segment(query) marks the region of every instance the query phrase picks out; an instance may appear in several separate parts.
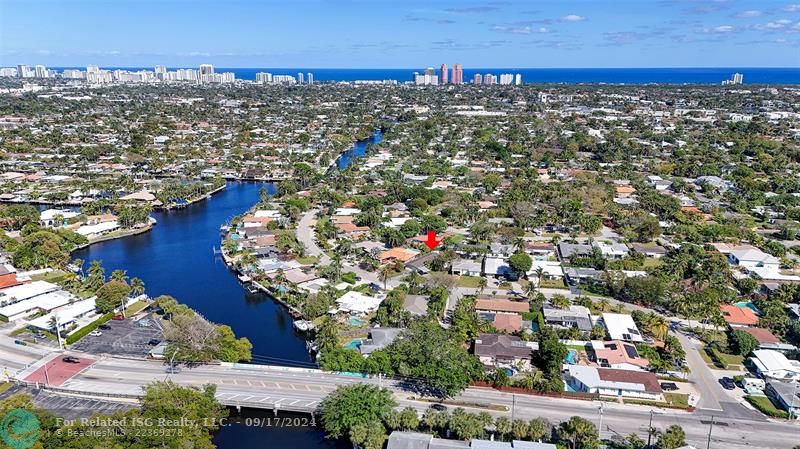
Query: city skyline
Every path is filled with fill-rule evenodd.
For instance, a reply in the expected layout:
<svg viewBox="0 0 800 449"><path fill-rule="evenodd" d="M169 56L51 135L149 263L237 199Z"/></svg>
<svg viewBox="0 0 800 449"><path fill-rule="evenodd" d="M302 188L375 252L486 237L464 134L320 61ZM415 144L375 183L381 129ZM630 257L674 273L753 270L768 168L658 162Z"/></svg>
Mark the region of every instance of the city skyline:
<svg viewBox="0 0 800 449"><path fill-rule="evenodd" d="M86 0L66 2L3 0L0 4L0 65L11 66L21 63L63 67L97 64L112 67L141 67L157 63L172 67L195 67L210 60L216 67L389 68L438 67L442 61L461 61L465 66L509 68L632 67L797 67L800 59L793 50L800 42L800 4L778 1L769 3L747 0L620 2L433 2L409 1L400 6L352 1L332 5L313 0L301 11L288 5L233 1L222 6L214 2L193 2L190 9L184 1L159 2L158 14L131 1L105 2Z"/></svg>

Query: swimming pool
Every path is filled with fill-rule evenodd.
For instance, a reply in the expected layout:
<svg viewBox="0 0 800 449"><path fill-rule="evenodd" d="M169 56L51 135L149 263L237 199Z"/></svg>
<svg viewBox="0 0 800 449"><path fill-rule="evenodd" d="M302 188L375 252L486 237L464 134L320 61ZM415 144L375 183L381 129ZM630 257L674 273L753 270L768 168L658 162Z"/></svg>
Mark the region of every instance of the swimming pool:
<svg viewBox="0 0 800 449"><path fill-rule="evenodd" d="M350 318L349 320L348 318L348 323L352 326L360 327L360 326L364 325L364 321L360 320L356 318Z"/></svg>
<svg viewBox="0 0 800 449"><path fill-rule="evenodd" d="M572 365L578 364L577 363L578 355L578 351L573 349L569 349L567 356L565 358L565 363Z"/></svg>
<svg viewBox="0 0 800 449"><path fill-rule="evenodd" d="M345 345L345 348L348 349L358 350L360 347L362 342L361 339L354 339L349 342L349 343Z"/></svg>
<svg viewBox="0 0 800 449"><path fill-rule="evenodd" d="M735 306L740 307L745 307L751 309L754 313L759 314L760 314L760 310L751 302L747 301L742 301L734 304Z"/></svg>

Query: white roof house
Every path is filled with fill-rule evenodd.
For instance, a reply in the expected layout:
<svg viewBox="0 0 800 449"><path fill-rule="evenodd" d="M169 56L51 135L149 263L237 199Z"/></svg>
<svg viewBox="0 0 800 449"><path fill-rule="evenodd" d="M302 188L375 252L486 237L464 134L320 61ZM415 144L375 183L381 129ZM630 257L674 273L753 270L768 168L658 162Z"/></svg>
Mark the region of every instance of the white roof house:
<svg viewBox="0 0 800 449"><path fill-rule="evenodd" d="M594 246L599 249L601 253L604 258L610 258L615 259L622 258L628 255L630 249L624 244L616 242L597 241L594 242Z"/></svg>
<svg viewBox="0 0 800 449"><path fill-rule="evenodd" d="M608 335L611 340L618 340L636 342L642 342L643 338L631 315L610 313L603 313L602 319Z"/></svg>
<svg viewBox="0 0 800 449"><path fill-rule="evenodd" d="M772 350L755 350L749 360L753 363L758 373L765 377L784 380L800 380L800 362L787 359L785 355L780 352Z"/></svg>
<svg viewBox="0 0 800 449"><path fill-rule="evenodd" d="M504 275L508 275L512 273L512 269L508 264L505 258L499 257L486 257L484 263L484 274L492 276Z"/></svg>
<svg viewBox="0 0 800 449"><path fill-rule="evenodd" d="M105 234L113 231L119 229L120 226L116 220L104 222L92 225L84 225L79 227L75 232L81 235L88 237L97 236Z"/></svg>
<svg viewBox="0 0 800 449"><path fill-rule="evenodd" d="M583 392L594 393L610 396L618 396L654 400L663 400L663 394L657 378L653 373L600 368L578 365L565 365L565 388Z"/></svg>
<svg viewBox="0 0 800 449"><path fill-rule="evenodd" d="M62 226L64 220L68 220L72 218L77 217L80 213L68 210L52 209L48 209L40 213L40 223L44 226ZM59 217L60 215L61 219L59 223L56 223L56 217Z"/></svg>
<svg viewBox="0 0 800 449"><path fill-rule="evenodd" d="M533 259L531 269L527 273L528 276L536 276L538 267L542 269L543 275L546 278L562 278L564 275L560 261L534 260Z"/></svg>
<svg viewBox="0 0 800 449"><path fill-rule="evenodd" d="M757 248L748 246L741 247L732 249L728 255L729 263L747 268L758 267L767 267L774 266L776 270L780 265L780 260L774 256L766 253Z"/></svg>
<svg viewBox="0 0 800 449"><path fill-rule="evenodd" d="M42 281L38 281L33 283L7 288L0 292L4 296L0 296L0 315L8 319L8 321L14 321L38 311L49 311L67 304L75 298L71 293L61 290L59 286Z"/></svg>
<svg viewBox="0 0 800 449"><path fill-rule="evenodd" d="M281 215L280 211L276 210L257 210L254 214L255 219L256 218L270 218L277 219L281 217Z"/></svg>
<svg viewBox="0 0 800 449"><path fill-rule="evenodd" d="M378 309L379 306L383 300L383 296L369 296L359 292L353 291L349 291L339 298L336 301L339 311L348 312L352 314L365 314Z"/></svg>
<svg viewBox="0 0 800 449"><path fill-rule="evenodd" d="M47 314L29 321L29 325L44 330L53 330L51 323L51 319L55 316L57 316L59 327L63 330L68 328L80 318L94 313L96 305L94 297L81 301L77 301L73 303L57 309Z"/></svg>
<svg viewBox="0 0 800 449"><path fill-rule="evenodd" d="M353 216L358 214L362 211L361 210L356 208L346 208L343 207L335 209L335 210L333 215L338 216Z"/></svg>

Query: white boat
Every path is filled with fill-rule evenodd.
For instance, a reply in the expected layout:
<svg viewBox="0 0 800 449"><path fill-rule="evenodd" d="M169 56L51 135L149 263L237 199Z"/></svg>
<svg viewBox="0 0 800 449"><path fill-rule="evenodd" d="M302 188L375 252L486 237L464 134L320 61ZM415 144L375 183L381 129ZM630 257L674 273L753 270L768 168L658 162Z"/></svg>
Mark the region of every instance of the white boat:
<svg viewBox="0 0 800 449"><path fill-rule="evenodd" d="M252 280L249 276L242 274L243 275L238 275L238 277L239 281L243 283L247 283L251 281Z"/></svg>
<svg viewBox="0 0 800 449"><path fill-rule="evenodd" d="M302 332L305 332L309 330L309 322L304 320L295 320L293 324L296 329Z"/></svg>

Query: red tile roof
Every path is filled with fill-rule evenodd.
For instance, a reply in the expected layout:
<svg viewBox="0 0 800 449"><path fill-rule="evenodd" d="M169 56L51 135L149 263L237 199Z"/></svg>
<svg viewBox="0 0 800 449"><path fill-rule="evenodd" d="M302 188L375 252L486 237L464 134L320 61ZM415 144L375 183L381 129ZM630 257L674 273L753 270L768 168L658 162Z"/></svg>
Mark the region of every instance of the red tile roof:
<svg viewBox="0 0 800 449"><path fill-rule="evenodd" d="M727 323L737 325L746 325L750 326L758 324L758 318L750 308L731 305L722 305L720 307L723 317Z"/></svg>

